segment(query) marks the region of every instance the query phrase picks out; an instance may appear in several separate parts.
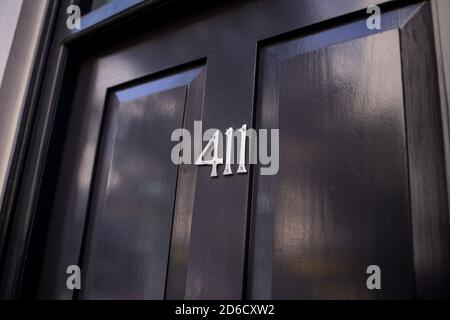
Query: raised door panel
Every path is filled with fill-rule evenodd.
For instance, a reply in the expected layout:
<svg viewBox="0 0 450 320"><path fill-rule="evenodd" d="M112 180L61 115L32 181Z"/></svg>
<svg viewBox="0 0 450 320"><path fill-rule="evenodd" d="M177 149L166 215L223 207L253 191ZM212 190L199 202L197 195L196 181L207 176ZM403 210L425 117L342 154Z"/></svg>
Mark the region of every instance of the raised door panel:
<svg viewBox="0 0 450 320"><path fill-rule="evenodd" d="M364 19L307 35L263 45L260 50L260 67L257 108L259 128L280 128L280 168L278 176L255 176L250 253L248 295L254 299L368 299L410 298L416 295L414 284L415 260L414 254L410 202L408 139L406 129L406 111L409 107L405 105L400 26L409 23L427 12L423 7L417 6L387 13L383 20L389 22L380 33L367 30ZM382 275L382 290L369 290L366 284L369 275L365 272L370 265L379 265Z"/></svg>
<svg viewBox="0 0 450 320"><path fill-rule="evenodd" d="M168 263L177 177L177 166L171 162L170 156L171 152L170 136L174 130L183 126L183 117L189 83L197 76L201 70L196 69L117 91L112 94L104 125L102 148L96 165L97 172L88 228L88 236L83 257L84 288L81 292L83 298L120 299L163 299L165 294L166 272Z"/></svg>

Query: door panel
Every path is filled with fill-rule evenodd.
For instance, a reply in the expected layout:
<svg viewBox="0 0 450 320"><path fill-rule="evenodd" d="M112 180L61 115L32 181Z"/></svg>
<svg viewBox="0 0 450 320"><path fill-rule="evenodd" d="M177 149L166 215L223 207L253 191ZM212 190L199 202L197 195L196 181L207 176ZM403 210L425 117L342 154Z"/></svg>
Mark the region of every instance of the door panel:
<svg viewBox="0 0 450 320"><path fill-rule="evenodd" d="M40 298L72 299L73 292L66 287L66 268L70 265L81 265L83 289L76 297L84 299L163 299L166 293L166 280L180 279L167 290L168 297L184 290L186 262L192 212L195 181L190 180L196 172L192 166L182 165L178 176L178 168L171 160L171 133L186 124L187 129L192 130L193 120L201 117L203 101L205 76L205 66L195 63L191 66L182 66L140 79L132 79L99 92L99 87L105 82L99 81L93 88L87 79L98 71L89 62L81 72L80 91L88 90L88 95L77 95L74 105L79 107L71 119L63 161L65 165L59 178L53 211L53 216L40 289ZM169 251L171 255L169 274L167 274ZM105 108L98 100L106 101ZM185 257L179 262L179 255ZM102 91L105 97L100 99ZM117 281L110 281L113 276Z"/></svg>
<svg viewBox="0 0 450 320"><path fill-rule="evenodd" d="M170 160L171 145L167 143L170 139L172 131L183 126L183 117L189 85L200 73L202 69L195 69L117 91L111 94L111 104L107 106L105 127L100 155L97 161L97 175L90 213L90 221L87 227L89 235L85 245L85 253L83 258L84 288L81 292L81 297L89 299L163 299L165 294L166 275L172 226L174 199L177 177L177 168Z"/></svg>
<svg viewBox="0 0 450 320"><path fill-rule="evenodd" d="M408 207L408 186L399 36L397 29L387 32L334 45L304 53L301 48L306 48L308 39L294 40L263 49L261 82L263 91L276 84L277 105L272 105L265 99L275 99L266 95L262 97L262 127L266 128L271 120L280 127L280 171L276 178L262 176L257 178L256 211L256 251L263 250L268 257L255 256L252 298L259 298L369 298L377 296L377 291L368 291L366 285L366 268L373 264L379 265L383 272L383 290L379 297L412 297L412 273L411 240ZM269 277L273 286L261 288L259 283L266 282ZM267 231L273 235L273 241L261 239ZM273 187L269 201L263 191ZM275 65L277 70L267 71ZM266 223L270 219L274 225Z"/></svg>
<svg viewBox="0 0 450 320"><path fill-rule="evenodd" d="M421 261L431 261L421 249L426 244L421 239L419 248L413 248L413 236L411 232L409 164L433 153L421 149L420 155L407 153L418 147L417 136L407 139L406 121L428 123L419 127L431 129L437 136L432 139L439 142L439 123L429 120L437 115L438 105L427 93L434 91L437 97L436 84L420 94L419 83L435 76L432 69L424 69L422 63L404 54L412 45L425 56L429 49L420 49L411 34L425 42L424 35L430 32L429 25L430 17L426 5L384 14L383 19L392 25L385 24L384 32L374 35L367 31L364 19L309 35L265 45L261 48L258 102L258 126L264 128L280 128L280 170L277 176L255 176L252 230L249 263L249 297L256 299L374 299L411 298L417 294L412 277L423 278L416 266L418 255L422 251ZM366 270L369 265L378 265L383 273L382 290L367 290L366 283L368 276ZM448 264L437 252L434 268L427 264L426 278L444 274L437 271L441 263ZM425 220L425 210L412 207L413 213ZM432 292L442 292L441 281L434 282ZM435 195L430 192L429 205L434 206L442 202L431 200ZM415 78L414 85L402 82L404 78ZM412 93L422 96L412 103ZM438 166L426 175L433 175L436 169L444 174ZM436 208L436 212L444 213L448 209ZM432 237L439 237L440 231L435 230ZM422 102L420 112L414 105ZM434 243L449 243L435 239ZM429 179L422 176L421 183ZM441 194L437 185L436 195Z"/></svg>

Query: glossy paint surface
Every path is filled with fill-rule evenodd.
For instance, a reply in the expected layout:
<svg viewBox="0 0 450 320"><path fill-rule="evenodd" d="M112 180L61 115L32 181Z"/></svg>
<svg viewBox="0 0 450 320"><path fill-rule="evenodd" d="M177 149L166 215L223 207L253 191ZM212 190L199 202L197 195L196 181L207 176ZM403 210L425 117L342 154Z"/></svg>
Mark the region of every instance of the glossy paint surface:
<svg viewBox="0 0 450 320"><path fill-rule="evenodd" d="M262 107L262 127L272 124L280 126L280 171L277 177L257 177L255 241L253 267L253 298L287 299L292 298L335 299L404 298L413 297L412 274L411 236L409 220L406 148L399 40L398 30L391 31L308 51L308 45L315 40L306 39L294 40L265 48L261 59ZM366 268L374 263L383 270L383 291L369 291L366 286ZM268 233L273 239L266 239Z"/></svg>
<svg viewBox="0 0 450 320"><path fill-rule="evenodd" d="M81 298L88 299L164 299L166 276L173 216L173 207L178 168L170 160L171 145L167 143L173 130L182 127L188 85L198 75L199 69L178 74L159 80L115 92L108 110L102 141L102 149L96 165L97 177L89 214L88 235L85 246L86 253L83 257L84 285ZM107 281L113 277L116 281Z"/></svg>
<svg viewBox="0 0 450 320"><path fill-rule="evenodd" d="M445 294L446 286L435 289L445 276L448 215L440 168L435 169L431 180L412 173L430 169L422 155L426 150L440 161L438 117L427 102L419 105L429 121L423 125L408 113L413 103L404 96L405 88L419 88L424 80L414 77L405 82L415 71L407 69L401 48L416 39L431 44L413 28L407 38L403 28L415 17L421 21L430 20L426 3L386 8L382 30L367 30L365 10L370 1L330 1L263 0L229 3L158 24L148 26L134 35L128 34L110 38L83 57L77 80L58 179L40 288L41 298L73 299L73 293L65 288L66 265L81 263L86 289L76 294L74 298L223 299L258 298L355 298L367 299L415 297L425 286L429 296ZM170 161L171 142L167 133L177 127L192 128L194 120L203 120L203 129L214 128L222 131L243 126L280 129L280 171L276 177L259 177L259 170L251 169L249 174L210 178L211 167L182 166L177 169ZM367 267L372 264L381 265L384 291L368 291L365 285ZM437 262L442 266L437 276L421 281ZM419 102L437 87L431 81L427 94L416 91ZM437 201L439 205L425 220L426 208ZM421 249L424 243L440 254L428 255ZM425 141L407 134L419 129ZM441 233L437 238L431 235L436 225ZM436 77L432 66L425 77ZM428 195L428 189L437 195L437 199Z"/></svg>

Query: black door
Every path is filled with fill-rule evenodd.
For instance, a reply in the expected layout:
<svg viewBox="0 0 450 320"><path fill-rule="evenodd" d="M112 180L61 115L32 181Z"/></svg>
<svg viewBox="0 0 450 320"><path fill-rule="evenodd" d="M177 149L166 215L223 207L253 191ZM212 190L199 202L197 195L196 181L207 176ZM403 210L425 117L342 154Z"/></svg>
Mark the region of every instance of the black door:
<svg viewBox="0 0 450 320"><path fill-rule="evenodd" d="M431 11L428 1L405 4L397 1L333 0L261 0L233 2L175 14L140 26L138 33L122 33L76 52L79 62L73 101L58 106L70 110L60 165L52 170L58 172L38 297L64 299L283 299L376 299L448 296L448 221L443 148ZM176 167L170 160L173 130L184 127L192 131L195 120L201 120L204 128L239 128L244 124L257 129L279 129L280 167L277 175L262 176L259 166L252 166L247 174L210 178L210 168L184 164ZM374 2L382 4L382 30L368 29L366 8ZM66 287L68 265L79 265L82 273L82 289L74 292ZM381 267L381 290L368 290L366 269L372 265Z"/></svg>

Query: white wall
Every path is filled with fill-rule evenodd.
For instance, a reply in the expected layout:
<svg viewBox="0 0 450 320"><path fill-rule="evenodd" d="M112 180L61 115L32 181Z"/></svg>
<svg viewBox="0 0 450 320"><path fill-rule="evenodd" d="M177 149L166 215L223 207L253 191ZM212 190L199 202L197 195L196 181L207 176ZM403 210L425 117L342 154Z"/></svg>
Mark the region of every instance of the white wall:
<svg viewBox="0 0 450 320"><path fill-rule="evenodd" d="M19 17L20 10L22 6L23 0L0 0L0 64L0 86L1 86L3 77L10 51L18 21Z"/></svg>
<svg viewBox="0 0 450 320"><path fill-rule="evenodd" d="M37 49L44 25L44 18L48 8L49 0L0 0L0 76L2 80L0 84L0 207L2 203L13 156L19 127L26 101L26 94L30 85L30 80L36 58Z"/></svg>

